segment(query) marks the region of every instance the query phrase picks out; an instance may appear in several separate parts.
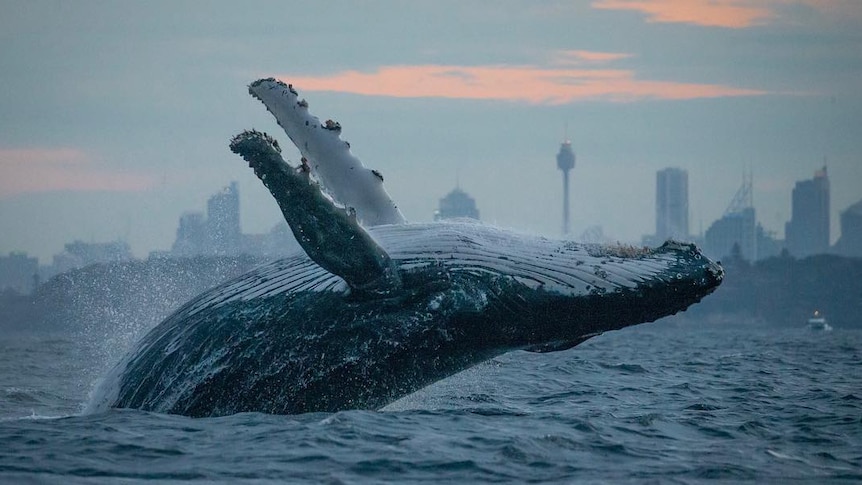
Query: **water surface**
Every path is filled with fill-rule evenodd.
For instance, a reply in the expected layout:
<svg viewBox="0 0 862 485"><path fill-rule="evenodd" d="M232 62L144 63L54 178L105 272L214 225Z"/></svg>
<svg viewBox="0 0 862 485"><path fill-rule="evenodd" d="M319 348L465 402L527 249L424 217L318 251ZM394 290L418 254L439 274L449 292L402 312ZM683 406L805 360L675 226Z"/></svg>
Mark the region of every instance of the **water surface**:
<svg viewBox="0 0 862 485"><path fill-rule="evenodd" d="M809 483L859 483L862 472L862 332L847 330L817 333L798 328L780 329L741 325L729 327L694 323L661 322L604 334L568 351L546 354L513 352L436 384L378 411L365 411L279 416L250 413L218 418L197 419L127 410L88 415L81 413L95 381L121 353L117 338L101 346L93 335L34 332L5 334L0 345L0 482L48 483L231 482L269 483L462 482L697 483L711 479Z"/></svg>

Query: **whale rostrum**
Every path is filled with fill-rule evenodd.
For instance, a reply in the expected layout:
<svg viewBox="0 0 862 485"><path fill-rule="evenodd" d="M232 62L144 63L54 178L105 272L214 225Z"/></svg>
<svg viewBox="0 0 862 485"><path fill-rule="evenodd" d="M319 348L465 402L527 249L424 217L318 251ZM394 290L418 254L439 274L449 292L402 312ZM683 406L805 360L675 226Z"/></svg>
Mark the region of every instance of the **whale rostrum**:
<svg viewBox="0 0 862 485"><path fill-rule="evenodd" d="M650 321L682 311L713 291L724 277L721 266L705 257L695 245L670 241L655 249L618 245L588 245L513 232L473 222L406 223L383 188L382 178L364 167L338 136L340 124L316 122L292 86L270 78L252 83L249 91L264 102L302 153L296 168L283 160L278 143L270 136L251 129L232 138L230 148L245 160L274 197L303 251L261 267L197 296L148 333L104 381L91 403L90 410L120 407L197 416L216 416L248 411L284 414L351 409L378 409L429 384L514 349L541 352L565 350L604 332Z"/></svg>

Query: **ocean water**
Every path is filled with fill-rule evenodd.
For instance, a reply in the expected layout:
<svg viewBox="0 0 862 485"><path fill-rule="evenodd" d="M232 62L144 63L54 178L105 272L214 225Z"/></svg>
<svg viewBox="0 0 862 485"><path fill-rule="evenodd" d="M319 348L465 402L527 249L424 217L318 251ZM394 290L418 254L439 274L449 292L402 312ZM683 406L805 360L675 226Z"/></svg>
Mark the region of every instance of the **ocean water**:
<svg viewBox="0 0 862 485"><path fill-rule="evenodd" d="M219 418L197 419L127 410L88 415L81 413L95 382L130 344L121 338L101 339L78 332L5 332L0 339L0 483L439 483L443 482L682 483L754 481L772 483L862 483L862 331L837 329L819 333L799 328L769 328L755 325L660 322L604 334L567 351L546 354L510 353L438 383L380 410L281 416L250 413Z"/></svg>

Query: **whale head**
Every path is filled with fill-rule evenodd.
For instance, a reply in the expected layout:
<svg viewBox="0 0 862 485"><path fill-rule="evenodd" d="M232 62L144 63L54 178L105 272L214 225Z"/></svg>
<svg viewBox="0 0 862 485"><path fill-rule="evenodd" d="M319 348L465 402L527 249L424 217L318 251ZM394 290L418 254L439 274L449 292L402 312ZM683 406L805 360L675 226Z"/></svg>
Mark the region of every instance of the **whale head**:
<svg viewBox="0 0 862 485"><path fill-rule="evenodd" d="M602 332L650 321L682 311L714 290L721 282L724 274L721 266L705 257L694 244L669 241L658 248L638 248L620 245L587 245L514 232L469 222L378 226L370 231L391 256L402 275L406 293L410 293L411 281L421 281L426 288L429 312L448 310L447 318L469 325L471 320L483 330L475 335L474 347L498 346L506 350L521 349L541 352L566 349Z"/></svg>

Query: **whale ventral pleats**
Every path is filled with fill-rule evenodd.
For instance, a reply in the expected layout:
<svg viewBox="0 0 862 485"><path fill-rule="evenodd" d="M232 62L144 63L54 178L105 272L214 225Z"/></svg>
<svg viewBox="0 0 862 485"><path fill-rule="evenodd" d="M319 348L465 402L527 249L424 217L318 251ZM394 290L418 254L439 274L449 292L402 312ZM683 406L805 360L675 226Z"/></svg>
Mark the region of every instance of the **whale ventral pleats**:
<svg viewBox="0 0 862 485"><path fill-rule="evenodd" d="M250 129L237 135L230 142L230 149L244 158L276 200L297 241L309 257L326 270L343 278L352 289L362 295L384 295L400 287L400 277L394 263L386 252L359 224L352 209L339 206L323 193L306 170L293 168L282 158L276 141L265 133Z"/></svg>

